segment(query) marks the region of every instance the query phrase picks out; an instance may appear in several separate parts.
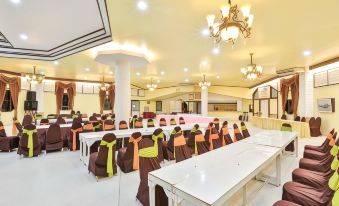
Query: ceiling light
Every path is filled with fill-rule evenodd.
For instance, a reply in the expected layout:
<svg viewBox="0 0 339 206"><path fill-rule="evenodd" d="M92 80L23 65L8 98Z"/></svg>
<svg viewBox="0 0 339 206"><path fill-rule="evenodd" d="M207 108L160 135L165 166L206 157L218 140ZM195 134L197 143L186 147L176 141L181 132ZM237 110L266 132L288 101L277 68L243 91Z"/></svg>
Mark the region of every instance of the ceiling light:
<svg viewBox="0 0 339 206"><path fill-rule="evenodd" d="M21 3L21 0L11 0L12 3L17 4Z"/></svg>
<svg viewBox="0 0 339 206"><path fill-rule="evenodd" d="M251 62L247 67L243 68L241 68L241 72L243 75L245 79L254 80L262 76L263 70L264 69L260 66L257 66L257 65L253 63L253 53L250 53L251 58Z"/></svg>
<svg viewBox="0 0 339 206"><path fill-rule="evenodd" d="M199 87L201 87L201 89L204 89L202 90L206 89L211 86L211 83L207 81L206 82L206 77L207 76L203 75L203 81L199 82Z"/></svg>
<svg viewBox="0 0 339 206"><path fill-rule="evenodd" d="M206 28L205 28L201 30L201 34L204 36L206 36L206 37L210 35L210 31Z"/></svg>
<svg viewBox="0 0 339 206"><path fill-rule="evenodd" d="M22 73L21 76L25 78L29 84L33 84L38 83L36 84L41 84L42 82L45 78L45 76L43 72L40 73L42 74L37 74L36 71L36 66L33 66L33 73Z"/></svg>
<svg viewBox="0 0 339 206"><path fill-rule="evenodd" d="M140 1L142 0L138 1L137 6L140 10L145 11L148 7L148 5L146 1Z"/></svg>
<svg viewBox="0 0 339 206"><path fill-rule="evenodd" d="M311 55L311 51L309 50L305 50L303 53L304 56L310 56Z"/></svg>
<svg viewBox="0 0 339 206"><path fill-rule="evenodd" d="M85 71L89 72L90 70L90 68L85 68Z"/></svg>
<svg viewBox="0 0 339 206"><path fill-rule="evenodd" d="M154 85L153 80L151 77L151 83L146 85L149 90L149 91L153 91L157 88L157 84L155 84Z"/></svg>
<svg viewBox="0 0 339 206"><path fill-rule="evenodd" d="M136 75L139 76L142 74L139 72L137 72Z"/></svg>
<svg viewBox="0 0 339 206"><path fill-rule="evenodd" d="M189 82L189 78L188 80L186 77L185 82Z"/></svg>
<svg viewBox="0 0 339 206"><path fill-rule="evenodd" d="M184 68L184 72L188 72L189 69L188 68Z"/></svg>
<svg viewBox="0 0 339 206"><path fill-rule="evenodd" d="M200 63L204 66L207 66L208 62L207 61L203 61Z"/></svg>
<svg viewBox="0 0 339 206"><path fill-rule="evenodd" d="M28 36L25 34L21 34L20 37L21 39L26 40L28 39Z"/></svg>
<svg viewBox="0 0 339 206"><path fill-rule="evenodd" d="M163 75L166 73L163 71L161 71L160 74Z"/></svg>
<svg viewBox="0 0 339 206"><path fill-rule="evenodd" d="M220 49L216 47L214 49L213 47L212 53L216 55L220 53Z"/></svg>
<svg viewBox="0 0 339 206"><path fill-rule="evenodd" d="M54 64L57 65L60 63L58 61L54 61Z"/></svg>
<svg viewBox="0 0 339 206"><path fill-rule="evenodd" d="M218 75L215 77L218 79L220 79L220 76Z"/></svg>
<svg viewBox="0 0 339 206"><path fill-rule="evenodd" d="M157 83L160 83L160 80L157 80Z"/></svg>
<svg viewBox="0 0 339 206"><path fill-rule="evenodd" d="M112 75L114 73L111 71L109 71L109 74Z"/></svg>
<svg viewBox="0 0 339 206"><path fill-rule="evenodd" d="M253 22L254 17L250 12L251 7L248 4L243 6L240 8L242 15L239 15L240 11L238 5L232 5L231 0L228 0L228 4L225 5L220 8L221 14L221 22L215 22L216 16L212 14L207 16L207 21L210 32L211 37L213 37L215 42L218 43L222 41L227 42L231 42L233 45L241 33L244 38L249 38L251 34L251 29Z"/></svg>

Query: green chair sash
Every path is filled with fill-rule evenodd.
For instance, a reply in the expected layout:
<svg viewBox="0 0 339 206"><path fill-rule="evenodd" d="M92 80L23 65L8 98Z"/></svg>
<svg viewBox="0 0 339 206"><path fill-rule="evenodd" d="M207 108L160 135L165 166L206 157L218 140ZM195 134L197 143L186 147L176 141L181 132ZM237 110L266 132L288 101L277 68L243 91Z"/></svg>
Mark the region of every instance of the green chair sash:
<svg viewBox="0 0 339 206"><path fill-rule="evenodd" d="M339 185L338 184L339 179L339 175L337 171L335 171L331 177L328 183L328 184L331 190L332 189L334 191L336 191L337 190Z"/></svg>
<svg viewBox="0 0 339 206"><path fill-rule="evenodd" d="M95 131L95 129L100 129L100 124L97 125L93 127Z"/></svg>
<svg viewBox="0 0 339 206"><path fill-rule="evenodd" d="M150 126L154 126L154 122L153 121L151 122L147 122L147 125Z"/></svg>
<svg viewBox="0 0 339 206"><path fill-rule="evenodd" d="M135 123L137 119L136 118L132 118L130 122L132 123L132 128L135 128Z"/></svg>
<svg viewBox="0 0 339 206"><path fill-rule="evenodd" d="M335 169L336 171L339 165L339 162L338 157L335 157L332 162L331 165L331 170L335 171Z"/></svg>
<svg viewBox="0 0 339 206"><path fill-rule="evenodd" d="M33 147L34 149L33 142L33 134L38 132L37 131L36 129L32 130L23 129L23 134L27 134L28 138L28 143L27 147L29 148L29 153L28 157L33 157Z"/></svg>
<svg viewBox="0 0 339 206"><path fill-rule="evenodd" d="M112 162L113 158L113 146L117 144L116 143L117 141L115 140L109 143L103 140L101 140L100 146L106 146L108 149L107 166L107 172L109 177L113 176L113 166Z"/></svg>
<svg viewBox="0 0 339 206"><path fill-rule="evenodd" d="M176 121L174 120L170 120L170 124L172 125L176 125Z"/></svg>
<svg viewBox="0 0 339 206"><path fill-rule="evenodd" d="M156 147L152 146L153 147L144 148L139 150L139 157L152 158L156 158L158 155L158 149ZM156 145L158 144L156 143L155 143Z"/></svg>
<svg viewBox="0 0 339 206"><path fill-rule="evenodd" d="M286 131L290 132L293 130L291 129L293 128L289 127L282 126L281 129L281 131Z"/></svg>
<svg viewBox="0 0 339 206"><path fill-rule="evenodd" d="M158 157L158 139L163 139L164 137L164 133L162 132L157 135L152 135L152 139L154 142L154 149L157 153L156 157L157 155Z"/></svg>
<svg viewBox="0 0 339 206"><path fill-rule="evenodd" d="M334 145L330 151L330 152L332 156L336 156L338 154L339 148L337 145Z"/></svg>
<svg viewBox="0 0 339 206"><path fill-rule="evenodd" d="M339 205L339 190L337 190L334 195L332 199L332 206L334 206Z"/></svg>
<svg viewBox="0 0 339 206"><path fill-rule="evenodd" d="M247 130L246 126L241 126L241 129L242 131Z"/></svg>

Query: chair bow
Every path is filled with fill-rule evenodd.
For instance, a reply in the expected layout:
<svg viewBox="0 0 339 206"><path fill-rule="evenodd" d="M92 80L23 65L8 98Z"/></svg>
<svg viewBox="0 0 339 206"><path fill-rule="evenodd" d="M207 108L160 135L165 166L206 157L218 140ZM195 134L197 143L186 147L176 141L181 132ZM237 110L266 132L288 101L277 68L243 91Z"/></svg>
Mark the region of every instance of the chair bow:
<svg viewBox="0 0 339 206"><path fill-rule="evenodd" d="M72 135L72 150L75 151L76 151L76 134L77 132L81 132L84 130L81 128L77 128L79 129L71 129Z"/></svg>
<svg viewBox="0 0 339 206"><path fill-rule="evenodd" d="M129 138L129 142L134 144L134 149L133 164L133 170L138 170L139 168L139 161L138 148L138 144L142 139L142 137L141 136L137 138L133 138L132 136Z"/></svg>
<svg viewBox="0 0 339 206"><path fill-rule="evenodd" d="M27 148L29 149L29 153L28 157L33 157L33 147L34 149L33 142L33 134L38 132L37 131L36 129L31 130L23 129L23 134L26 134L28 137L28 141Z"/></svg>
<svg viewBox="0 0 339 206"><path fill-rule="evenodd" d="M109 177L113 176L113 166L112 162L113 158L113 146L116 145L116 140L115 140L111 142L110 143L104 140L101 140L100 146L106 146L108 148L107 165L107 173Z"/></svg>

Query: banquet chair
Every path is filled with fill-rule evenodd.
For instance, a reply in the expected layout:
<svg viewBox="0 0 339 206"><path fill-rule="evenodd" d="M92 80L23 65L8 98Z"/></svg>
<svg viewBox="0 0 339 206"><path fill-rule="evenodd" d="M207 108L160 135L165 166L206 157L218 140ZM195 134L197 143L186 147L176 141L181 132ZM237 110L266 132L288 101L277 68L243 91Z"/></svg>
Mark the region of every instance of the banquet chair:
<svg viewBox="0 0 339 206"><path fill-rule="evenodd" d="M81 132L94 132L95 130L95 129L92 123L88 122L85 122L83 126L83 131Z"/></svg>
<svg viewBox="0 0 339 206"><path fill-rule="evenodd" d="M117 144L116 148L118 149L122 148L122 147L127 145L129 140L129 137L125 137L123 138L118 138L117 140ZM119 122L119 130L124 130L129 129L128 126L127 122L123 120Z"/></svg>
<svg viewBox="0 0 339 206"><path fill-rule="evenodd" d="M66 124L65 118L64 120L61 116L58 116L56 122L56 124L62 125L60 124Z"/></svg>
<svg viewBox="0 0 339 206"><path fill-rule="evenodd" d="M138 189L138 191L136 197L140 202L142 205L147 206L150 204L149 201L149 196L148 177L148 173L161 168L157 158L157 152L154 143L151 139L147 138L143 138L139 144L139 169L140 183ZM168 206L168 199L162 187L156 184L155 189L155 205L158 206Z"/></svg>
<svg viewBox="0 0 339 206"><path fill-rule="evenodd" d="M26 114L23 119L22 124L22 126L26 127L24 126L27 125L32 124L33 120L32 116L27 114Z"/></svg>
<svg viewBox="0 0 339 206"><path fill-rule="evenodd" d="M152 139L154 143L155 147L159 148L158 149L158 161L159 163L163 161L164 161L163 149L162 146L164 144L162 144L166 136L165 135L162 129L160 128L159 128L155 130L152 135Z"/></svg>
<svg viewBox="0 0 339 206"><path fill-rule="evenodd" d="M178 133L182 134L182 131L180 127L178 126L176 126L171 133L168 141L163 141L162 143L162 147L164 159L169 160L174 160L174 135Z"/></svg>
<svg viewBox="0 0 339 206"><path fill-rule="evenodd" d="M15 121L14 123L17 130L17 136L20 138L22 136L23 128L20 122L19 121Z"/></svg>
<svg viewBox="0 0 339 206"><path fill-rule="evenodd" d="M143 121L142 117L139 117L136 121L134 125L134 128L138 129L139 128L143 128Z"/></svg>
<svg viewBox="0 0 339 206"><path fill-rule="evenodd" d="M216 129L219 131L220 127L220 120L218 118L214 118L213 122Z"/></svg>
<svg viewBox="0 0 339 206"><path fill-rule="evenodd" d="M53 124L51 125L50 125L47 131L46 138L46 153L50 151L53 151L62 150L63 146L63 140L61 132L61 129L59 124Z"/></svg>
<svg viewBox="0 0 339 206"><path fill-rule="evenodd" d="M9 152L16 148L18 148L19 144L19 137L17 136L10 136L8 137L5 130L3 123L0 120L0 151L9 151Z"/></svg>
<svg viewBox="0 0 339 206"><path fill-rule="evenodd" d="M153 119L148 119L147 124L147 126L148 128L155 127L155 125Z"/></svg>
<svg viewBox="0 0 339 206"><path fill-rule="evenodd" d="M177 121L173 118L171 118L170 121L170 125L177 125L176 122Z"/></svg>
<svg viewBox="0 0 339 206"><path fill-rule="evenodd" d="M94 131L100 131L101 126L100 125L99 120L97 118L97 114L93 113L93 115L89 117L89 123L91 123L93 125Z"/></svg>
<svg viewBox="0 0 339 206"><path fill-rule="evenodd" d="M302 122L306 122L306 118L304 117L302 117L300 121Z"/></svg>
<svg viewBox="0 0 339 206"><path fill-rule="evenodd" d="M300 121L301 117L300 119L300 116L296 116L294 119L294 121Z"/></svg>
<svg viewBox="0 0 339 206"><path fill-rule="evenodd" d="M205 140L209 146L209 151L222 147L222 140L220 139L219 132L215 127L214 123L210 123L205 133Z"/></svg>
<svg viewBox="0 0 339 206"><path fill-rule="evenodd" d="M40 125L49 125L49 120L44 118L45 119L41 119L40 121Z"/></svg>
<svg viewBox="0 0 339 206"><path fill-rule="evenodd" d="M73 122L73 124L76 123L82 124L82 118L78 116L79 117L73 118L72 124Z"/></svg>
<svg viewBox="0 0 339 206"><path fill-rule="evenodd" d="M337 169L330 179L321 187L317 188L296 182L288 182L284 184L283 188L283 192L282 199L288 201L293 202L297 204L308 206L330 206L330 205L334 206L338 205L339 201L339 194L338 190L339 186L338 182L339 174L339 169Z"/></svg>
<svg viewBox="0 0 339 206"><path fill-rule="evenodd" d="M129 139L129 144L128 142L127 147L124 147L118 150L117 160L117 164L124 173L128 173L139 169L139 157L138 153L139 147L139 143L142 139L142 136L140 132L134 132Z"/></svg>
<svg viewBox="0 0 339 206"><path fill-rule="evenodd" d="M228 126L228 122L226 121L224 121L221 129L220 130L220 135L222 139L222 146L228 145L233 143L232 139L229 133Z"/></svg>
<svg viewBox="0 0 339 206"><path fill-rule="evenodd" d="M160 118L159 125L160 127L165 126L167 126L167 123L165 118Z"/></svg>
<svg viewBox="0 0 339 206"><path fill-rule="evenodd" d="M243 139L244 139L244 138L239 129L237 124L235 122L233 125L234 131L234 135L233 142L239 141Z"/></svg>
<svg viewBox="0 0 339 206"><path fill-rule="evenodd" d="M183 117L179 117L179 123L180 125L184 125L185 123L185 121Z"/></svg>
<svg viewBox="0 0 339 206"><path fill-rule="evenodd" d="M287 117L284 113L281 117L282 120L287 120Z"/></svg>
<svg viewBox="0 0 339 206"><path fill-rule="evenodd" d="M309 121L309 122L311 137L316 137L321 136L321 130L320 132L321 122L321 118L319 117L316 118L312 117Z"/></svg>
<svg viewBox="0 0 339 206"><path fill-rule="evenodd" d="M241 128L242 134L244 138L250 137L250 135L246 126L244 122L241 122Z"/></svg>
<svg viewBox="0 0 339 206"><path fill-rule="evenodd" d="M278 201L272 205L275 206L301 206L301 205L293 203L293 202L288 201L284 200L279 200L281 201Z"/></svg>
<svg viewBox="0 0 339 206"><path fill-rule="evenodd" d="M114 121L110 119L106 120L105 119L102 123L102 130L105 131L111 131L115 130L115 128Z"/></svg>
<svg viewBox="0 0 339 206"><path fill-rule="evenodd" d="M305 158L319 160L323 159L330 151L335 145L335 137L333 136L334 128L327 136L327 137L321 146L315 147L317 146L312 147L308 145L305 146L304 153L303 157ZM312 149L313 148L315 149Z"/></svg>
<svg viewBox="0 0 339 206"><path fill-rule="evenodd" d="M27 157L33 157L37 156L41 154L41 145L39 141L37 132L36 127L36 126L32 124L28 124L24 126L22 137L21 136L18 150L18 154Z"/></svg>
<svg viewBox="0 0 339 206"><path fill-rule="evenodd" d="M116 144L116 137L113 133L109 133L104 135L100 143L100 147L98 152L92 153L90 156L88 168L89 173L93 173L96 177L96 178L98 182L98 177L111 177L117 173L117 167L115 158Z"/></svg>
<svg viewBox="0 0 339 206"><path fill-rule="evenodd" d="M195 148L195 133L198 129L199 131L199 124L195 124L194 126L189 133L187 139L186 137L186 142L188 146L191 150L191 153L194 154Z"/></svg>
<svg viewBox="0 0 339 206"><path fill-rule="evenodd" d="M187 159L190 158L191 158L191 152L189 148L186 144L186 141L182 133L178 133L174 135L174 157L176 161L176 163Z"/></svg>
<svg viewBox="0 0 339 206"><path fill-rule="evenodd" d="M73 151L79 150L80 148L79 133L81 133L83 131L82 124L78 122L73 122L73 125L72 123L70 134L68 138L68 148Z"/></svg>
<svg viewBox="0 0 339 206"><path fill-rule="evenodd" d="M287 123L283 123L281 127L281 131L293 132L292 131L292 127L291 125ZM294 141L293 141L285 147L285 151L293 152L295 150L294 145Z"/></svg>
<svg viewBox="0 0 339 206"><path fill-rule="evenodd" d="M194 132L194 154L196 155L200 155L205 153L209 151L209 149L208 145L205 140L205 138L201 131L199 130L198 130Z"/></svg>
<svg viewBox="0 0 339 206"><path fill-rule="evenodd" d="M131 128L135 128L135 123L138 119L137 115L133 115L133 116L130 120L129 127Z"/></svg>

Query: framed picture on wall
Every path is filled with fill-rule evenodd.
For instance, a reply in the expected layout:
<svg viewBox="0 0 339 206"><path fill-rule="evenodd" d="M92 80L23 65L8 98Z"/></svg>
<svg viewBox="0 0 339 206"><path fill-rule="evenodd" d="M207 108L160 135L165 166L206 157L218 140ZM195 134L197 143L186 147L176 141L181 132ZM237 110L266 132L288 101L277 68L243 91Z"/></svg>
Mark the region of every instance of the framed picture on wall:
<svg viewBox="0 0 339 206"><path fill-rule="evenodd" d="M138 89L134 88L132 88L131 91L131 96L138 96Z"/></svg>
<svg viewBox="0 0 339 206"><path fill-rule="evenodd" d="M144 97L145 95L145 90L141 89L138 90L138 94L140 97Z"/></svg>
<svg viewBox="0 0 339 206"><path fill-rule="evenodd" d="M194 100L194 94L189 94L189 100Z"/></svg>
<svg viewBox="0 0 339 206"><path fill-rule="evenodd" d="M317 105L319 113L320 112L329 112L327 113L335 112L335 98L321 98L317 100Z"/></svg>
<svg viewBox="0 0 339 206"><path fill-rule="evenodd" d="M201 100L201 93L195 93L195 99L199 100L200 98Z"/></svg>

